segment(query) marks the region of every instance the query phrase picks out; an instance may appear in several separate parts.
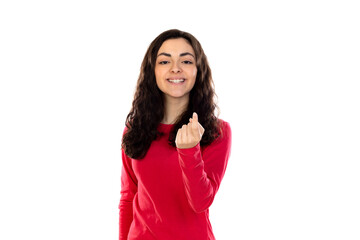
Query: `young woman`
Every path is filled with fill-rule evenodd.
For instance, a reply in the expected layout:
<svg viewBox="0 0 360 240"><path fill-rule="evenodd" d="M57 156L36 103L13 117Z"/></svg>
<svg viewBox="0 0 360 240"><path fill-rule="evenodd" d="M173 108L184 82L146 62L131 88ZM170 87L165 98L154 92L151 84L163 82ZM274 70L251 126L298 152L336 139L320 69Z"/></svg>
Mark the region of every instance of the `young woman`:
<svg viewBox="0 0 360 240"><path fill-rule="evenodd" d="M213 201L224 175L230 154L231 146L231 129L229 123L216 117L214 110L218 108L214 100L215 95L211 73L207 59L200 44L195 37L188 33L175 29L162 32L150 45L143 60L134 98L131 110L127 117L123 134L122 145L121 197L119 207L119 240L215 240L209 218L209 208Z"/></svg>

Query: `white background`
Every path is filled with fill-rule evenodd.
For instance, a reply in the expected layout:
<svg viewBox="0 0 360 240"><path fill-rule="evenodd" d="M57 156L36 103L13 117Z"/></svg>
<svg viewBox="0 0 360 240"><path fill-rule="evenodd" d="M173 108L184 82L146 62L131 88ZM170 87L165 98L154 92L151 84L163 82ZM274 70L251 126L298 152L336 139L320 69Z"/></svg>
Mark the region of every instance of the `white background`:
<svg viewBox="0 0 360 240"><path fill-rule="evenodd" d="M232 152L224 179L210 211L210 218L217 240L312 239L360 239L360 126L360 90L359 86L360 46L360 10L355 1L216 1L85 1L76 0L50 1L9 1L0 2L0 159L0 239L118 239L118 205L120 196L121 138L126 116L130 109L141 62L151 41L163 31L174 28L192 33L201 43L210 63L221 110L220 117L230 123L233 135Z"/></svg>

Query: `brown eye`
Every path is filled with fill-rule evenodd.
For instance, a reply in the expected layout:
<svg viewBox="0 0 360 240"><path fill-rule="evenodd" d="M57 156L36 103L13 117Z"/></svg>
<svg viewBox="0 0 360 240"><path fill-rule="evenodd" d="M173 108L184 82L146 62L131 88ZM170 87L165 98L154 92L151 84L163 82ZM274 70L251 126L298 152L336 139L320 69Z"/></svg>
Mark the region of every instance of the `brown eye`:
<svg viewBox="0 0 360 240"><path fill-rule="evenodd" d="M158 63L161 64L163 64L161 65L168 63L168 61L162 61Z"/></svg>
<svg viewBox="0 0 360 240"><path fill-rule="evenodd" d="M192 64L192 62L190 61L182 61L186 64Z"/></svg>

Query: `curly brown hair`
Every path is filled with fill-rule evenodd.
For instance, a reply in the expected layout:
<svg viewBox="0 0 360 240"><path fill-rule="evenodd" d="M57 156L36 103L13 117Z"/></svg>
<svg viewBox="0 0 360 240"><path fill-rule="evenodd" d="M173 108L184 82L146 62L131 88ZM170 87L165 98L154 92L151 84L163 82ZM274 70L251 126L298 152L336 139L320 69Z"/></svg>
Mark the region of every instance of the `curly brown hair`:
<svg viewBox="0 0 360 240"><path fill-rule="evenodd" d="M145 156L150 146L152 141L164 134L156 129L164 116L164 103L163 94L156 84L155 71L155 64L158 51L164 41L171 39L184 38L191 45L195 52L197 72L195 83L189 95L189 103L187 108L177 119L169 135L168 141L171 146L176 147L175 140L177 131L185 124L188 124L193 112L197 112L199 123L204 127L205 131L200 143L201 146L206 146L210 144L221 135L221 129L218 117L219 113L219 108L213 99L217 96L214 89L214 84L207 58L203 50L199 41L191 34L177 29L171 29L162 33L152 41L149 46L142 62L140 73L138 79L131 110L127 116L125 124L126 127L123 135L121 147L124 149L126 155L131 158L140 160ZM218 112L215 116L215 108Z"/></svg>

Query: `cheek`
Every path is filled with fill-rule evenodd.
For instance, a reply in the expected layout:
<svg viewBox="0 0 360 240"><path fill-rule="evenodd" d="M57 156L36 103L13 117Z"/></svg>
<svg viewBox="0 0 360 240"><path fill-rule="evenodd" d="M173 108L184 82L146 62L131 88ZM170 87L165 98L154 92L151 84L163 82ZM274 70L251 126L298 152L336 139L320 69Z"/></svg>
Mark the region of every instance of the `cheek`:
<svg viewBox="0 0 360 240"><path fill-rule="evenodd" d="M192 77L192 81L190 83L192 89L194 85L195 85L197 73L197 69L195 69L197 68L193 69L191 73Z"/></svg>
<svg viewBox="0 0 360 240"><path fill-rule="evenodd" d="M158 71L159 73L158 68L155 67L154 71L156 79L159 74Z"/></svg>
<svg viewBox="0 0 360 240"><path fill-rule="evenodd" d="M195 78L197 74L197 68L195 68L194 73Z"/></svg>
<svg viewBox="0 0 360 240"><path fill-rule="evenodd" d="M155 67L154 71L155 75L156 78L160 78L164 75L165 71L163 68L159 67Z"/></svg>
<svg viewBox="0 0 360 240"><path fill-rule="evenodd" d="M197 73L197 68L194 68L192 72L192 75L194 79L196 79Z"/></svg>

